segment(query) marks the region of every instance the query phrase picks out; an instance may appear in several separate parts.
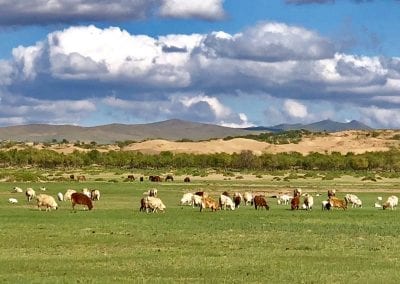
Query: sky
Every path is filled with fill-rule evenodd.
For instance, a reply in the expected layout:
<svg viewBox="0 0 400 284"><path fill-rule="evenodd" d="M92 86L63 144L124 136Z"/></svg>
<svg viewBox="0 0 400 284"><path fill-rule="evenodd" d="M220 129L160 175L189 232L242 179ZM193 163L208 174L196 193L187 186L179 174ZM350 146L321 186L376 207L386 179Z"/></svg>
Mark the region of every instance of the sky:
<svg viewBox="0 0 400 284"><path fill-rule="evenodd" d="M326 119L342 122L357 120L376 128L400 128L400 0L144 0L0 0L0 126L40 123L92 126L114 123L137 124L176 119L234 127L269 126L284 123L310 123Z"/></svg>

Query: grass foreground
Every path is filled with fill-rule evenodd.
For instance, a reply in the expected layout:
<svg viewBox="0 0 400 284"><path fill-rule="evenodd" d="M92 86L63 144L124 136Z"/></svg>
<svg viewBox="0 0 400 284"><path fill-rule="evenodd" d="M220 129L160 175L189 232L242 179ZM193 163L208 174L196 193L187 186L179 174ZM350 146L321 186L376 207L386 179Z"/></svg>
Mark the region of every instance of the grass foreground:
<svg viewBox="0 0 400 284"><path fill-rule="evenodd" d="M42 184L24 184L0 183L0 283L113 283L117 282L172 283L202 282L269 283L397 283L400 278L400 223L400 210L386 211L372 207L378 195L385 198L393 192L376 192L372 189L356 192L365 204L363 208L344 210L322 211L320 207L321 201L326 199L326 189L321 190L321 197L316 197L313 211L291 211L288 206L276 205L276 199L268 198L272 209L256 211L252 206L241 206L237 211L199 212L199 208L181 207L178 203L183 193L207 186L206 190L216 197L221 190L239 191L252 190L251 184L222 181L214 184L200 184L166 183L154 185L147 182L122 183L90 182L79 184L66 182L46 184L48 194L55 195L69 188L79 189L86 187L99 189L102 195L92 211L85 211L80 208L74 213L69 202L59 202L60 210L48 212L37 210L35 202L28 203L23 193L9 193L14 186L39 188ZM167 208L166 213L150 214L139 212L139 201L144 191L156 186ZM7 201L9 197L17 197L20 203L10 205ZM346 193L342 188L340 198Z"/></svg>

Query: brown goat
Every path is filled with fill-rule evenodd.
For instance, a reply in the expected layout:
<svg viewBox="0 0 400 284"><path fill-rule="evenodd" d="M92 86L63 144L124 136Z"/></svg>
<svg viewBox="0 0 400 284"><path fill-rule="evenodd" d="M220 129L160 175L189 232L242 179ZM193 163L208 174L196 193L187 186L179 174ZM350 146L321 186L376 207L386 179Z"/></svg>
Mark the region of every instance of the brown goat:
<svg viewBox="0 0 400 284"><path fill-rule="evenodd" d="M92 210L93 206L91 199L86 195L82 193L78 192L76 192L71 195L71 197L72 209L74 210L76 204L85 205L87 206L89 210Z"/></svg>
<svg viewBox="0 0 400 284"><path fill-rule="evenodd" d="M344 210L348 209L347 208L347 204L346 200L343 200L335 197L331 197L330 199L329 197L329 205L330 203L331 207L336 208L342 208Z"/></svg>
<svg viewBox="0 0 400 284"><path fill-rule="evenodd" d="M217 211L219 209L219 205L218 202L217 202L210 197L204 197L203 195L202 202L200 208L200 212L202 212L203 208L210 208L212 212L213 211Z"/></svg>
<svg viewBox="0 0 400 284"><path fill-rule="evenodd" d="M291 209L294 210L296 209L297 210L299 209L300 203L300 195L296 195L296 197L295 195L291 201Z"/></svg>
<svg viewBox="0 0 400 284"><path fill-rule="evenodd" d="M261 207L265 207L266 210L269 210L269 204L268 206L266 199L262 196L259 195L255 196L253 201L254 203L255 208L256 210Z"/></svg>

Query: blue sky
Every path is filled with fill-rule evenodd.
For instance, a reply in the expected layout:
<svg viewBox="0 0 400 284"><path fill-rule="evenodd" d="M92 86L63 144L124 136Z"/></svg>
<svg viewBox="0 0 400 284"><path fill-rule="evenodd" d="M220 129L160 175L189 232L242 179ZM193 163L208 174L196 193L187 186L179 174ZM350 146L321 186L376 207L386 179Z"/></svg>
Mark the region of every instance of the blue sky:
<svg viewBox="0 0 400 284"><path fill-rule="evenodd" d="M328 119L345 122L355 119L377 128L400 128L400 42L398 38L400 27L400 1L396 0L194 0L73 0L44 1L5 0L0 3L0 126L35 123L72 124L88 126L112 123L145 123L174 118L237 127L286 123L307 123Z"/></svg>

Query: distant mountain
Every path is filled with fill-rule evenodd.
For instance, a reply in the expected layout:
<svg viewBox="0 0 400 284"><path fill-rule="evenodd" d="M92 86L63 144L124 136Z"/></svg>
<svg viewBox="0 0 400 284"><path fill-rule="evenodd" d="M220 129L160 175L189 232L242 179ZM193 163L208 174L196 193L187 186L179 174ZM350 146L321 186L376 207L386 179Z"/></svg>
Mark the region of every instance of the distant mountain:
<svg viewBox="0 0 400 284"><path fill-rule="evenodd" d="M113 124L91 127L84 127L68 125L58 125L36 124L4 127L0 128L0 140L39 142L50 142L54 139L61 141L65 139L71 142L78 141L82 141L89 142L94 141L102 144L128 140L139 141L150 139L163 139L175 141L185 139L196 141L214 138L223 138L229 136L239 136L254 133L251 131L243 129L224 127L215 125L191 122L175 119L160 122L145 124L128 125L124 124Z"/></svg>
<svg viewBox="0 0 400 284"><path fill-rule="evenodd" d="M267 131L276 132L292 130L298 130L303 129L308 130L314 132L335 132L349 130L372 130L372 128L358 121L354 120L347 123L343 123L334 121L327 119L329 120L325 120L309 124L281 124L273 126L267 127L262 126L246 128L247 130L260 131Z"/></svg>

